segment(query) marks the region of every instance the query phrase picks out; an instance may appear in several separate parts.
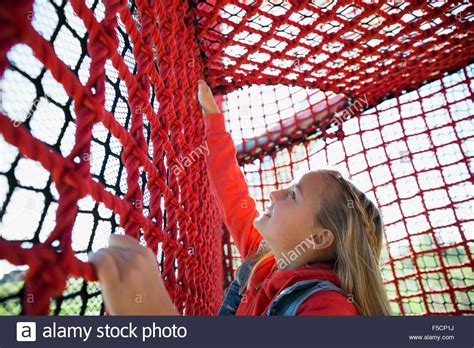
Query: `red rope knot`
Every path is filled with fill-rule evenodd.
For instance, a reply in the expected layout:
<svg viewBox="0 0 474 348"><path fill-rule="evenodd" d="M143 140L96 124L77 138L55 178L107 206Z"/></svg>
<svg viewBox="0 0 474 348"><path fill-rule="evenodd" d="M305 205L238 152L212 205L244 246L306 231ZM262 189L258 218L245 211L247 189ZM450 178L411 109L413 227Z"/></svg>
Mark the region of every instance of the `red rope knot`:
<svg viewBox="0 0 474 348"><path fill-rule="evenodd" d="M88 126L92 127L96 123L99 118L99 115L103 114L105 110L101 106L99 102L103 102L95 100L95 96L91 96L90 92L84 90L77 99L74 104L77 118L81 118L81 122L84 126ZM75 140L78 141L78 139Z"/></svg>
<svg viewBox="0 0 474 348"><path fill-rule="evenodd" d="M139 10L144 14L145 14L150 17L154 17L154 12L155 14L157 10L156 7L156 1L154 0L146 0L144 1L140 1L138 5L139 6Z"/></svg>
<svg viewBox="0 0 474 348"><path fill-rule="evenodd" d="M328 130L331 126L331 122L334 121L328 117L324 118L320 121L320 127L322 134L323 139L332 139L337 138L338 140L342 140L345 136L344 132L342 129L342 124L338 123L337 122L337 126L338 130L337 131L333 133L329 133Z"/></svg>
<svg viewBox="0 0 474 348"><path fill-rule="evenodd" d="M158 245L162 240L161 235L160 237L159 233L154 233L153 231L158 229L150 229L148 232L146 229L144 233L147 244L148 247L153 250L153 251L156 255L158 252Z"/></svg>
<svg viewBox="0 0 474 348"><path fill-rule="evenodd" d="M139 126L142 122L142 118L147 109L146 103L147 97L143 95L143 91L137 90L130 99L130 105L134 114L134 118L138 118L137 122L132 122L132 129L129 131L134 138L139 149L146 153L148 152L147 148L147 144L142 130ZM133 151L130 152L133 153Z"/></svg>
<svg viewBox="0 0 474 348"><path fill-rule="evenodd" d="M103 0L105 7L107 8L107 12L114 14L118 13L125 8L126 4L126 1L122 0Z"/></svg>
<svg viewBox="0 0 474 348"><path fill-rule="evenodd" d="M75 257L72 257L70 260L69 271L69 275L72 276L77 277L81 277L88 281L97 281L97 276L94 265L91 263L86 261L86 262L82 261Z"/></svg>
<svg viewBox="0 0 474 348"><path fill-rule="evenodd" d="M334 133L329 133L325 131L323 134L323 138L326 139L335 139L335 138L341 141L344 139L345 135L344 131L341 128Z"/></svg>
<svg viewBox="0 0 474 348"><path fill-rule="evenodd" d="M139 212L139 208L135 207L136 201L131 203L135 206L133 208L128 207L123 210L123 213L120 214L120 224L124 229L126 231L132 230L136 230L139 231L140 224L136 222L139 221L139 216L137 219L137 215L141 215L140 210ZM138 240L139 236L140 235L133 235L131 236Z"/></svg>
<svg viewBox="0 0 474 348"><path fill-rule="evenodd" d="M131 161L135 160L143 162L142 161L147 158L145 157L147 152L146 143L145 139L142 133L140 138L140 134L134 136L135 142L125 144L122 154L122 157L125 164L128 165Z"/></svg>
<svg viewBox="0 0 474 348"><path fill-rule="evenodd" d="M8 65L8 61L6 57L7 53L13 45L27 40L29 36L28 34L31 28L30 22L33 17L33 0L2 0L0 3L0 76L2 75Z"/></svg>
<svg viewBox="0 0 474 348"><path fill-rule="evenodd" d="M138 82L138 86L134 86L135 88L131 92L132 95L129 98L129 103L132 108L132 111L138 115L142 115L146 112L147 108L146 104L150 93L145 91L149 89L149 83L147 75L143 75L141 79Z"/></svg>
<svg viewBox="0 0 474 348"><path fill-rule="evenodd" d="M99 115L104 113L104 109L99 106L103 101L97 101L99 102L94 104L91 96L86 93L83 93L75 104L75 110L77 117L77 123L76 142L73 149L67 158L73 161L76 156L80 156L80 162L77 168L80 172L79 176L88 175L90 168L90 159L91 161L90 147L91 135L92 129L99 117Z"/></svg>
<svg viewBox="0 0 474 348"><path fill-rule="evenodd" d="M151 64L151 59L142 59L139 61L140 57L144 57L144 54L139 54L139 57L137 57L138 69L137 75L138 89L135 91L134 96L136 95L140 101L136 104L141 107L141 113L145 113L146 105L144 102L150 99L150 88L149 67ZM145 47L147 46L142 46Z"/></svg>
<svg viewBox="0 0 474 348"><path fill-rule="evenodd" d="M199 261L198 263L197 257L196 255L198 254L193 247L189 247L188 250L189 257L187 257L188 266L192 267L192 269L195 269L197 273L196 275L200 277L201 276L205 276L204 272L201 269L202 266ZM193 250L193 252L191 255L189 249Z"/></svg>
<svg viewBox="0 0 474 348"><path fill-rule="evenodd" d="M88 44L88 49L90 56L95 57L100 60L105 60L113 54L117 52L119 41L117 35L113 35L115 26L115 23L104 23L107 25L95 26L93 27L90 33L90 38ZM108 31L111 31L112 35L109 35Z"/></svg>
<svg viewBox="0 0 474 348"><path fill-rule="evenodd" d="M78 170L80 167L76 165L72 165L67 162L62 163L55 166L54 170L51 174L53 180L58 188L65 185L69 186L75 189L80 198L85 197L85 190L83 190L81 186L81 182L78 178Z"/></svg>
<svg viewBox="0 0 474 348"><path fill-rule="evenodd" d="M341 141L344 139L345 135L344 131L341 129L339 129L335 134L338 140Z"/></svg>
<svg viewBox="0 0 474 348"><path fill-rule="evenodd" d="M153 39L151 35L146 35L148 36L143 37L143 44L141 41L137 42L136 48L138 52L136 60L137 60L137 63L143 63L150 64L152 59L154 55L153 50L151 47L152 43L153 43ZM143 12L140 17L148 19L148 22L152 25L150 17L143 17ZM147 74L148 76L148 71L142 71L142 74ZM145 15L147 12L148 8L145 9ZM148 16L152 16L151 12L150 14L149 12Z"/></svg>

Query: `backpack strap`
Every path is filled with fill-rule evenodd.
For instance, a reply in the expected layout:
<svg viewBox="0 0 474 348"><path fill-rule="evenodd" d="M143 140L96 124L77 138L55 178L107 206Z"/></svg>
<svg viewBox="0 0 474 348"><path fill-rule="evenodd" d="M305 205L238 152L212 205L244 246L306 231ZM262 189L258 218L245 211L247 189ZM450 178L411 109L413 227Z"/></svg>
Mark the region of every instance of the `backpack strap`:
<svg viewBox="0 0 474 348"><path fill-rule="evenodd" d="M236 278L231 283L224 297L224 299L218 313L219 316L230 315L235 315L238 307L242 299L242 296L239 291L240 290L240 286Z"/></svg>
<svg viewBox="0 0 474 348"><path fill-rule="evenodd" d="M242 300L245 289L242 285L248 278L250 274L254 262L245 261L241 266L238 276L231 282L229 287L226 292L221 306L218 313L219 316L230 315L235 315L236 312Z"/></svg>
<svg viewBox="0 0 474 348"><path fill-rule="evenodd" d="M326 280L307 280L298 282L286 288L277 295L270 305L265 315L266 316L280 315L285 316L295 316L302 303L314 294L323 291L334 290L346 296L343 290L335 285L331 282Z"/></svg>

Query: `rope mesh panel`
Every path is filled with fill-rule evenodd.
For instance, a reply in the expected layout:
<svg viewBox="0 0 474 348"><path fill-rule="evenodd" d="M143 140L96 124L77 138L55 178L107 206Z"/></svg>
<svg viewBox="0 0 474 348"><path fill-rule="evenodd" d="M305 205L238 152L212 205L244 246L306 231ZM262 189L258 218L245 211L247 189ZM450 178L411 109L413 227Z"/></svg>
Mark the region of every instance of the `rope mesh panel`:
<svg viewBox="0 0 474 348"><path fill-rule="evenodd" d="M354 1L349 4L328 0L295 1L269 0L181 1L69 0L10 0L0 3L1 148L0 175L0 255L4 277L0 283L0 310L7 314L101 314L104 310L92 267L85 262L87 253L105 245L109 233L128 233L152 248L157 254L164 280L180 311L186 314L215 314L222 297L222 281L227 286L240 260L227 232L221 239L220 218L208 188L204 156L196 152L204 142L202 117L194 96L197 78L203 73L215 92L223 95L224 111L238 149L238 155L256 200L262 205L270 190L286 184L299 172L325 165L337 166L381 206L387 226L388 253L383 271L395 313L405 314L442 313L472 313L472 153L468 147L472 140L472 5L459 1Z"/></svg>
<svg viewBox="0 0 474 348"><path fill-rule="evenodd" d="M343 93L355 99L365 95L371 106L392 94L397 94L405 89L416 88L421 82L441 77L444 72L465 66L473 57L472 32L472 4L461 1L433 1L423 2L394 0L390 1L358 0L349 4L332 0L292 1L282 0L226 0L212 7L202 4L198 6L200 18L199 25L202 46L208 60L206 71L214 89L228 93L240 87L254 84L273 85L282 84Z"/></svg>
<svg viewBox="0 0 474 348"><path fill-rule="evenodd" d="M2 83L1 138L0 251L3 280L0 286L0 314L102 314L104 310L93 268L87 262L87 253L105 246L110 233L125 233L139 239L157 253L163 279L179 310L185 314L212 314L217 311L222 295L222 270L213 266L222 262L220 219L213 199L209 194L204 155L198 151L203 144L204 124L195 96L198 73L202 67L194 37L188 5L180 1L135 1L43 1L3 1L0 7L2 40L1 67Z"/></svg>
<svg viewBox="0 0 474 348"><path fill-rule="evenodd" d="M473 313L472 234L472 109L472 66L473 49L472 4L460 1L354 1L349 3L329 0L303 1L241 1L229 0L214 6L200 6L200 36L205 35L201 44L208 60L206 72L214 89L227 94L224 99L226 118L238 150L238 158L243 167L253 195L262 209L270 191L290 183L297 173L327 165L335 167L347 175L381 207L387 224L386 239L388 246L383 271L394 314ZM237 251L229 239L225 248L234 251L227 264L240 265ZM225 269L230 276L234 270Z"/></svg>
<svg viewBox="0 0 474 348"><path fill-rule="evenodd" d="M341 119L344 140L323 136L318 133L254 161L248 161L248 153L244 149L242 135L262 132L248 119L260 119L259 113L265 106L261 102L269 92L274 94L273 100L284 103L285 99L300 100L300 106L309 105L313 96L300 90L292 92L285 86L245 89L229 94L224 101L229 129L242 152L238 154L243 166L252 196L256 198L258 207L263 211L271 191L287 186L292 180L308 171L329 167L337 169L349 178L379 206L386 226L385 235L386 249L382 258L382 272L394 314L461 314L473 312L474 298L474 278L472 270L473 226L473 144L474 139L472 90L474 74L474 65L437 81L427 84L417 90L383 102L372 108L366 108L364 99L355 101L333 117L333 126L328 129L329 134L337 130ZM236 248L232 245L234 264L238 265L239 257Z"/></svg>

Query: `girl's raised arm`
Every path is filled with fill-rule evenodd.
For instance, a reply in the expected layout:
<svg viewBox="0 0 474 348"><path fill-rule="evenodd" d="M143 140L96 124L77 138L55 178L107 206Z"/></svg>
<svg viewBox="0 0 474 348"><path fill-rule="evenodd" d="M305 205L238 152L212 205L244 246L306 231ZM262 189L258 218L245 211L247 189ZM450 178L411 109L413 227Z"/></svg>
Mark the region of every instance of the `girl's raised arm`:
<svg viewBox="0 0 474 348"><path fill-rule="evenodd" d="M219 110L208 86L202 80L199 84L199 99L205 115L206 137L206 143L208 150L207 165L210 182L225 224L229 230L242 257L245 258L257 250L262 238L253 225L254 219L259 215L254 200L250 197L246 180L236 160L236 150L231 136L225 129L224 115Z"/></svg>

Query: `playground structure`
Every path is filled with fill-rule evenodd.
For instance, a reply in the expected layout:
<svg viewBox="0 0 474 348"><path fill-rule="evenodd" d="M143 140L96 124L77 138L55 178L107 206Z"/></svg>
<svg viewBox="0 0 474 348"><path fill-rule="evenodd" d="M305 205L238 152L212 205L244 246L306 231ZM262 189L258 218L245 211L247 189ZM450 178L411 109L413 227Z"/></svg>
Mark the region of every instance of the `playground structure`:
<svg viewBox="0 0 474 348"><path fill-rule="evenodd" d="M204 77L218 97L238 151L237 157L258 205L262 208L271 190L288 184L297 173L326 166L334 166L368 194L381 209L386 226L386 248L382 270L394 313L403 315L448 314L473 314L474 278L472 273L473 189L473 47L472 4L460 1L242 1L8 0L0 3L0 73L1 81L0 148L0 256L1 260L0 314L104 314L104 308L93 268L87 261L87 253L106 245L109 233L127 233L156 251L163 278L178 310L186 315L214 315L222 300L222 294L240 260L210 192L205 159L196 150L205 144L203 117L196 98L197 80Z"/></svg>

